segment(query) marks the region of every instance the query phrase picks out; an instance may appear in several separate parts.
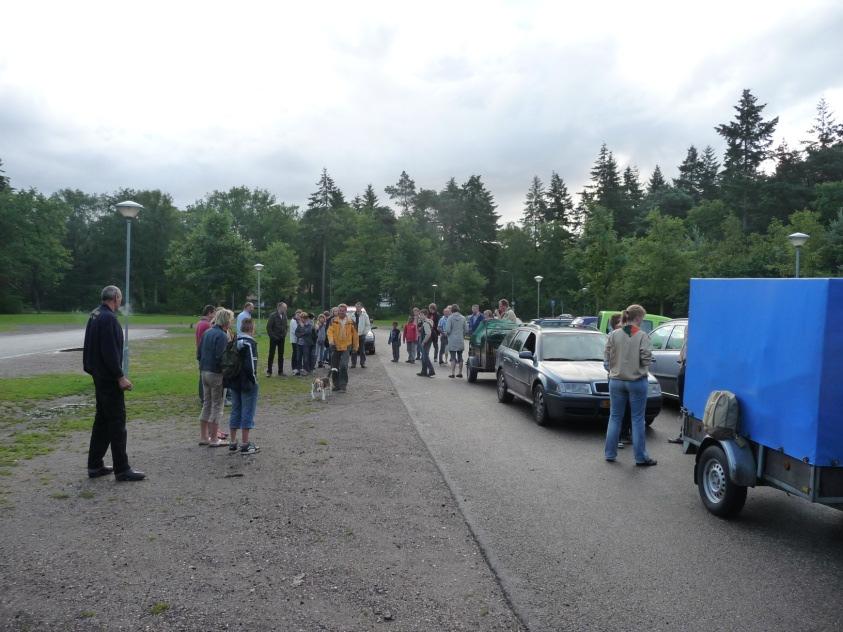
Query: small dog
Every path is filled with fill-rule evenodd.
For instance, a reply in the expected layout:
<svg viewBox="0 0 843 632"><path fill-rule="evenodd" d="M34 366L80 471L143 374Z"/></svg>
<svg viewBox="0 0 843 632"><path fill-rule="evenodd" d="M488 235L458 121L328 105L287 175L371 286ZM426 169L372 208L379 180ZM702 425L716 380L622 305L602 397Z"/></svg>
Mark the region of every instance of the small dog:
<svg viewBox="0 0 843 632"><path fill-rule="evenodd" d="M322 401L325 401L330 394L333 388L333 382L334 370L328 375L328 376L314 379L311 386L311 399L314 400L321 396Z"/></svg>

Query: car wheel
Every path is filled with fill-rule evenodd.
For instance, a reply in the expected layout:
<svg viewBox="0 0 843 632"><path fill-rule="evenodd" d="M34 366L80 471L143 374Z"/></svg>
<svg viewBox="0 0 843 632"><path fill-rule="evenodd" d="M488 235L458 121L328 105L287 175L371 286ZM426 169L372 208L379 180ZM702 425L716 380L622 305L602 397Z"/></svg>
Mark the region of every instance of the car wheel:
<svg viewBox="0 0 843 632"><path fill-rule="evenodd" d="M476 382L478 373L478 370L474 367L468 367L467 372L468 372L467 379L468 382L472 383Z"/></svg>
<svg viewBox="0 0 843 632"><path fill-rule="evenodd" d="M513 395L508 390L503 370L502 369L497 372L497 396L500 403L509 403L513 401Z"/></svg>
<svg viewBox="0 0 843 632"><path fill-rule="evenodd" d="M537 384L533 390L533 402L532 406L534 419L537 424L541 426L546 426L550 421L545 400L545 394L543 386L541 384Z"/></svg>
<svg viewBox="0 0 843 632"><path fill-rule="evenodd" d="M697 477L699 494L704 505L710 512L719 517L726 518L732 517L738 514L744 506L747 495L747 487L734 484L728 476L728 462L722 449L716 445L710 445L702 454L697 466Z"/></svg>

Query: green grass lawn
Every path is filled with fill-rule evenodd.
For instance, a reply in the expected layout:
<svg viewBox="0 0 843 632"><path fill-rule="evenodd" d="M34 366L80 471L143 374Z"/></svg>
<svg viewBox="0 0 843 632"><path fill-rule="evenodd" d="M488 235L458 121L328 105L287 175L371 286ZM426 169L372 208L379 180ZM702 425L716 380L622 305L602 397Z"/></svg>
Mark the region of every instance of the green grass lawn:
<svg viewBox="0 0 843 632"><path fill-rule="evenodd" d="M91 379L87 375L61 373L0 379L0 428L6 439L0 445L0 476L15 462L49 452L60 444L60 440L72 432L90 429L94 414L94 392ZM198 370L193 333L185 327L159 320L150 324L165 324L172 333L167 337L136 342L132 348L129 376L135 388L126 394L127 417L130 423L138 420L153 421L166 420L189 424L197 422L200 407L198 400ZM258 337L260 394L258 407L293 402L292 411L307 412L309 404L305 395L311 386L306 378L263 379L268 351L268 337ZM58 406L60 399L76 396L72 406ZM291 355L288 340L285 355L288 368Z"/></svg>

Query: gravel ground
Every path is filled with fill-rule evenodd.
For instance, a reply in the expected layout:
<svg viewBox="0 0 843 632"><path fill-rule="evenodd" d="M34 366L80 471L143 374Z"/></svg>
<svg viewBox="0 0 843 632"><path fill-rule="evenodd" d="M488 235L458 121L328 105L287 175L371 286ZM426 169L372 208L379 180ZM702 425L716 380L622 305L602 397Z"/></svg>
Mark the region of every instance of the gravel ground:
<svg viewBox="0 0 843 632"><path fill-rule="evenodd" d="M445 482L419 436L376 356L362 369L352 370L350 392L312 403L308 395L272 409L260 406L254 438L262 449L256 456L229 455L228 451L197 446L195 424L187 420L151 422L130 418L129 443L131 463L149 474L145 482L117 484L111 477L89 480L84 471L87 436L77 435L61 451L18 465L2 481L10 506L0 512L0 630L425 630L522 630L471 534Z"/></svg>

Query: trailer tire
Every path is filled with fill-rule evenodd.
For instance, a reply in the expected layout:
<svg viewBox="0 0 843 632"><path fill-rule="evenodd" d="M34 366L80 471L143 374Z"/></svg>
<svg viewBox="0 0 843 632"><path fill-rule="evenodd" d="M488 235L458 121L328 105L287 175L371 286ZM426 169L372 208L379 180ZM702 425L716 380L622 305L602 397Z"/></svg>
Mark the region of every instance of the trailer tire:
<svg viewBox="0 0 843 632"><path fill-rule="evenodd" d="M470 384L476 382L478 374L478 370L474 367L469 366L467 370L467 380Z"/></svg>
<svg viewBox="0 0 843 632"><path fill-rule="evenodd" d="M730 480L728 473L729 468L726 456L722 448L716 445L710 445L703 452L697 464L697 477L698 489L702 502L711 513L722 518L730 518L738 514L744 506L747 495L747 487L737 485Z"/></svg>

